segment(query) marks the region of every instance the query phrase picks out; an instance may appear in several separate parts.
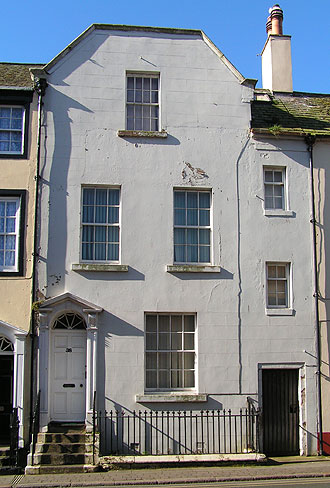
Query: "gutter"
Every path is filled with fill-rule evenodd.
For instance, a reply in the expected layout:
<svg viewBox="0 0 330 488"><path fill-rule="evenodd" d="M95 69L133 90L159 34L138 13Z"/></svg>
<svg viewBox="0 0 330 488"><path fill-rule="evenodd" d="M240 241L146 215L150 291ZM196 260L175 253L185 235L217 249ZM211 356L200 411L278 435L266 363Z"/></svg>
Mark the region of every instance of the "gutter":
<svg viewBox="0 0 330 488"><path fill-rule="evenodd" d="M305 141L310 157L309 165L310 169L311 194L312 216L310 221L312 224L313 257L314 285L314 292L313 294L315 306L315 318L314 325L315 329L317 369L316 373L317 399L318 413L317 411L319 435L318 455L323 455L323 438L322 415L321 379L320 333L319 323L319 289L317 267L317 253L316 230L315 207L314 177L313 174L314 169L313 160L313 147L317 138L309 133L305 138Z"/></svg>

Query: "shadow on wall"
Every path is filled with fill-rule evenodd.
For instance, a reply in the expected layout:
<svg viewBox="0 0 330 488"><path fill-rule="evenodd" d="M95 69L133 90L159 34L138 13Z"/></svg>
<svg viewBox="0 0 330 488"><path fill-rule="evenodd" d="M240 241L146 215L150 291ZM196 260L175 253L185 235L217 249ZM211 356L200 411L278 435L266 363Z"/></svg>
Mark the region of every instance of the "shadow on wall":
<svg viewBox="0 0 330 488"><path fill-rule="evenodd" d="M86 43L85 48L75 52L75 56L66 57L67 61L60 65L59 70L61 77L58 82L56 70L50 75L48 80L49 84L47 88L44 100L45 117L47 121L47 107L50 106L53 117L54 131L54 145L48 182L43 178L45 167L41 170L41 189L49 184L49 197L48 201L49 211L48 217L49 222L47 251L45 250L46 256L41 257L46 259L47 289L51 283L50 274L65 277L65 264L67 249L67 243L70 238L68 227L68 181L69 166L79 163L79 160L71 160L72 142L70 110L83 111L89 113L94 113L81 103L58 90L55 86L69 86L63 80L81 65L89 60L108 36L95 36L92 42ZM47 161L47 127L46 125L44 155L44 161ZM74 93L72 89L70 93Z"/></svg>

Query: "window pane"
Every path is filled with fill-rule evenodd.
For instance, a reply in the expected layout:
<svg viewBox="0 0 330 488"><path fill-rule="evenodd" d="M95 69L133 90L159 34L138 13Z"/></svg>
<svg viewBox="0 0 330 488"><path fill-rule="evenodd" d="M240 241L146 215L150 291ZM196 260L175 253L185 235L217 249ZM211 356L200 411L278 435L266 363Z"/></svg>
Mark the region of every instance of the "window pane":
<svg viewBox="0 0 330 488"><path fill-rule="evenodd" d="M155 371L146 371L146 387L149 388L157 388L157 372Z"/></svg>
<svg viewBox="0 0 330 488"><path fill-rule="evenodd" d="M198 262L198 246L187 246L187 262Z"/></svg>
<svg viewBox="0 0 330 488"><path fill-rule="evenodd" d="M83 222L88 223L93 223L94 221L94 207L90 206L84 206L83 209Z"/></svg>
<svg viewBox="0 0 330 488"><path fill-rule="evenodd" d="M15 218L7 218L6 221L6 232L11 233L15 232L15 228L16 220Z"/></svg>
<svg viewBox="0 0 330 488"><path fill-rule="evenodd" d="M182 350L183 347L182 342L182 333L178 332L180 333L172 333L171 336L171 349L174 350Z"/></svg>
<svg viewBox="0 0 330 488"><path fill-rule="evenodd" d="M210 244L210 230L208 229L202 229L200 230L199 231L199 243L202 244Z"/></svg>
<svg viewBox="0 0 330 488"><path fill-rule="evenodd" d="M202 208L210 208L210 193L208 192L200 192L199 195L199 207Z"/></svg>
<svg viewBox="0 0 330 488"><path fill-rule="evenodd" d="M166 315L160 315L159 318L159 331L162 332L169 332L170 330L170 317Z"/></svg>
<svg viewBox="0 0 330 488"><path fill-rule="evenodd" d="M146 368L149 369L157 369L157 353L153 352L147 352L146 355Z"/></svg>
<svg viewBox="0 0 330 488"><path fill-rule="evenodd" d="M118 223L119 221L119 207L109 207L108 216L108 223Z"/></svg>
<svg viewBox="0 0 330 488"><path fill-rule="evenodd" d="M185 246L181 246L175 245L174 248L174 261L177 262L182 262L180 263L186 262Z"/></svg>
<svg viewBox="0 0 330 488"><path fill-rule="evenodd" d="M95 227L95 242L106 242L106 227L104 226L99 226Z"/></svg>
<svg viewBox="0 0 330 488"><path fill-rule="evenodd" d="M95 194L95 190L94 189L90 189L86 188L83 191L83 204L86 205L94 205Z"/></svg>
<svg viewBox="0 0 330 488"><path fill-rule="evenodd" d="M112 226L108 228L108 240L109 242L113 242L115 243L119 242L119 227L115 226Z"/></svg>
<svg viewBox="0 0 330 488"><path fill-rule="evenodd" d="M171 376L171 387L174 388L181 388L183 387L182 376L182 371L172 371Z"/></svg>
<svg viewBox="0 0 330 488"><path fill-rule="evenodd" d="M94 226L83 226L83 230L82 237L83 242L93 242L94 240Z"/></svg>
<svg viewBox="0 0 330 488"><path fill-rule="evenodd" d="M196 229L187 229L187 243L190 244L198 244L198 230Z"/></svg>
<svg viewBox="0 0 330 488"><path fill-rule="evenodd" d="M109 244L108 247L108 255L107 259L113 261L118 261L119 259L119 245L117 244Z"/></svg>
<svg viewBox="0 0 330 488"><path fill-rule="evenodd" d="M276 267L277 271L277 277L281 278L285 278L286 276L286 267L284 266L278 266Z"/></svg>
<svg viewBox="0 0 330 488"><path fill-rule="evenodd" d="M272 265L268 266L267 271L268 269L268 277L271 278L275 278L277 277L276 270L276 266L270 266Z"/></svg>
<svg viewBox="0 0 330 488"><path fill-rule="evenodd" d="M194 375L194 371L184 371L184 387L187 388L193 388L195 385Z"/></svg>
<svg viewBox="0 0 330 488"><path fill-rule="evenodd" d="M283 175L282 171L274 171L274 182L282 182L282 175Z"/></svg>
<svg viewBox="0 0 330 488"><path fill-rule="evenodd" d="M95 222L98 223L106 223L107 213L107 207L105 206L96 206L95 209Z"/></svg>
<svg viewBox="0 0 330 488"><path fill-rule="evenodd" d="M168 333L160 333L159 336L158 346L158 350L170 350L170 334Z"/></svg>
<svg viewBox="0 0 330 488"><path fill-rule="evenodd" d="M171 355L171 368L174 369L182 369L183 367L183 353L181 352L172 352Z"/></svg>
<svg viewBox="0 0 330 488"><path fill-rule="evenodd" d="M174 214L174 224L177 225L186 225L186 210L182 209L175 209Z"/></svg>
<svg viewBox="0 0 330 488"><path fill-rule="evenodd" d="M273 199L269 197L266 197L265 200L265 209L269 209L273 208Z"/></svg>
<svg viewBox="0 0 330 488"><path fill-rule="evenodd" d="M107 205L107 197L108 191L105 189L97 189L96 192L96 197L95 201L96 205Z"/></svg>
<svg viewBox="0 0 330 488"><path fill-rule="evenodd" d="M162 352L158 353L158 367L161 369L170 369L170 353L168 353Z"/></svg>
<svg viewBox="0 0 330 488"><path fill-rule="evenodd" d="M146 349L149 350L157 350L157 334L153 333L147 333L146 336Z"/></svg>
<svg viewBox="0 0 330 488"><path fill-rule="evenodd" d="M184 369L194 369L195 357L195 353L191 352L187 352L185 353L184 354Z"/></svg>
<svg viewBox="0 0 330 488"><path fill-rule="evenodd" d="M185 333L184 336L184 349L187 350L194 350L194 334L192 333Z"/></svg>
<svg viewBox="0 0 330 488"><path fill-rule="evenodd" d="M85 260L93 260L94 258L94 245L92 244L87 244L83 243L82 248L82 259Z"/></svg>
<svg viewBox="0 0 330 488"><path fill-rule="evenodd" d="M177 244L185 244L185 238L186 230L184 229L183 229L178 228L174 229L174 243Z"/></svg>
<svg viewBox="0 0 330 488"><path fill-rule="evenodd" d="M12 236L6 236L6 244L5 246L7 250L15 250L16 244L16 236L10 235Z"/></svg>
<svg viewBox="0 0 330 488"><path fill-rule="evenodd" d="M5 266L12 267L15 265L15 252L13 252L9 251L5 252Z"/></svg>
<svg viewBox="0 0 330 488"><path fill-rule="evenodd" d="M269 293L268 298L268 305L273 306L273 305L277 305L276 299L276 295Z"/></svg>
<svg viewBox="0 0 330 488"><path fill-rule="evenodd" d="M185 315L184 318L184 328L185 332L189 332L187 331L193 332L195 329L194 320L194 316L190 315Z"/></svg>
<svg viewBox="0 0 330 488"><path fill-rule="evenodd" d="M273 171L265 171L265 181L268 182L272 182L273 180Z"/></svg>
<svg viewBox="0 0 330 488"><path fill-rule="evenodd" d="M268 289L269 293L275 294L276 292L276 280L272 281L268 281Z"/></svg>
<svg viewBox="0 0 330 488"><path fill-rule="evenodd" d="M177 208L185 208L185 192L176 192L175 190L174 195L174 206Z"/></svg>
<svg viewBox="0 0 330 488"><path fill-rule="evenodd" d="M95 244L95 260L102 260L102 261L106 260L106 244Z"/></svg>
<svg viewBox="0 0 330 488"><path fill-rule="evenodd" d="M200 246L199 249L199 262L205 263L209 263L210 261L210 247L206 246Z"/></svg>
<svg viewBox="0 0 330 488"><path fill-rule="evenodd" d="M175 315L171 316L171 331L174 332L182 331L182 316L173 316Z"/></svg>
<svg viewBox="0 0 330 488"><path fill-rule="evenodd" d="M210 224L210 214L209 210L200 210L199 213L199 218L200 220L199 225L204 226L209 226Z"/></svg>
<svg viewBox="0 0 330 488"><path fill-rule="evenodd" d="M198 210L188 209L187 212L187 225L190 226L197 226L198 224Z"/></svg>
<svg viewBox="0 0 330 488"><path fill-rule="evenodd" d="M274 189L273 185L266 185L265 188L265 196L268 197L272 197L273 195L273 187Z"/></svg>
<svg viewBox="0 0 330 488"><path fill-rule="evenodd" d="M160 372L159 370L159 388L170 388L170 372L161 370Z"/></svg>
<svg viewBox="0 0 330 488"><path fill-rule="evenodd" d="M146 318L146 330L150 332L152 331L156 332L157 330L157 315L147 315Z"/></svg>
<svg viewBox="0 0 330 488"><path fill-rule="evenodd" d="M198 193L196 192L187 192L187 208L198 208Z"/></svg>

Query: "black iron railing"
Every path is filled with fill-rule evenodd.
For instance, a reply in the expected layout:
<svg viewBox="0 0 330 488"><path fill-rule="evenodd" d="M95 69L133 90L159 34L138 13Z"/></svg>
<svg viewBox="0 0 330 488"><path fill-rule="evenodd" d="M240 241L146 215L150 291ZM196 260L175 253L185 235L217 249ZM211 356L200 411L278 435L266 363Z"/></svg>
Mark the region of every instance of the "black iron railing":
<svg viewBox="0 0 330 488"><path fill-rule="evenodd" d="M40 417L40 391L39 389L37 396L36 402L33 414L32 423L32 427L31 432L32 436L31 443L31 462L32 466L34 464L34 460L35 448L39 431Z"/></svg>
<svg viewBox="0 0 330 488"><path fill-rule="evenodd" d="M18 409L13 407L10 417L10 455L11 465L17 467L19 464L19 423L20 425L18 414Z"/></svg>
<svg viewBox="0 0 330 488"><path fill-rule="evenodd" d="M98 412L98 420L101 438L100 450L102 454L134 455L203 454L220 454L258 452L259 445L258 440L258 412L247 409L239 409L239 414L233 414L231 410L171 411L138 411L128 412L122 411Z"/></svg>

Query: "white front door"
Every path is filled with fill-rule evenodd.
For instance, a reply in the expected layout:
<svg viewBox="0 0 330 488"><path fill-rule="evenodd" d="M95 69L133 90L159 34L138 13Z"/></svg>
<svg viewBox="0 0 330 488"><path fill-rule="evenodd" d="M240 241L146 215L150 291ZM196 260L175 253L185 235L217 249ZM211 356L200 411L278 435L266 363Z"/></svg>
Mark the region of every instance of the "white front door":
<svg viewBox="0 0 330 488"><path fill-rule="evenodd" d="M50 373L50 388L51 396L50 400L51 412L51 420L60 421L73 421L78 422L85 421L85 410L86 394L85 389L86 381L85 377L86 373L86 331L82 330L53 330L51 336L51 351L52 357Z"/></svg>

